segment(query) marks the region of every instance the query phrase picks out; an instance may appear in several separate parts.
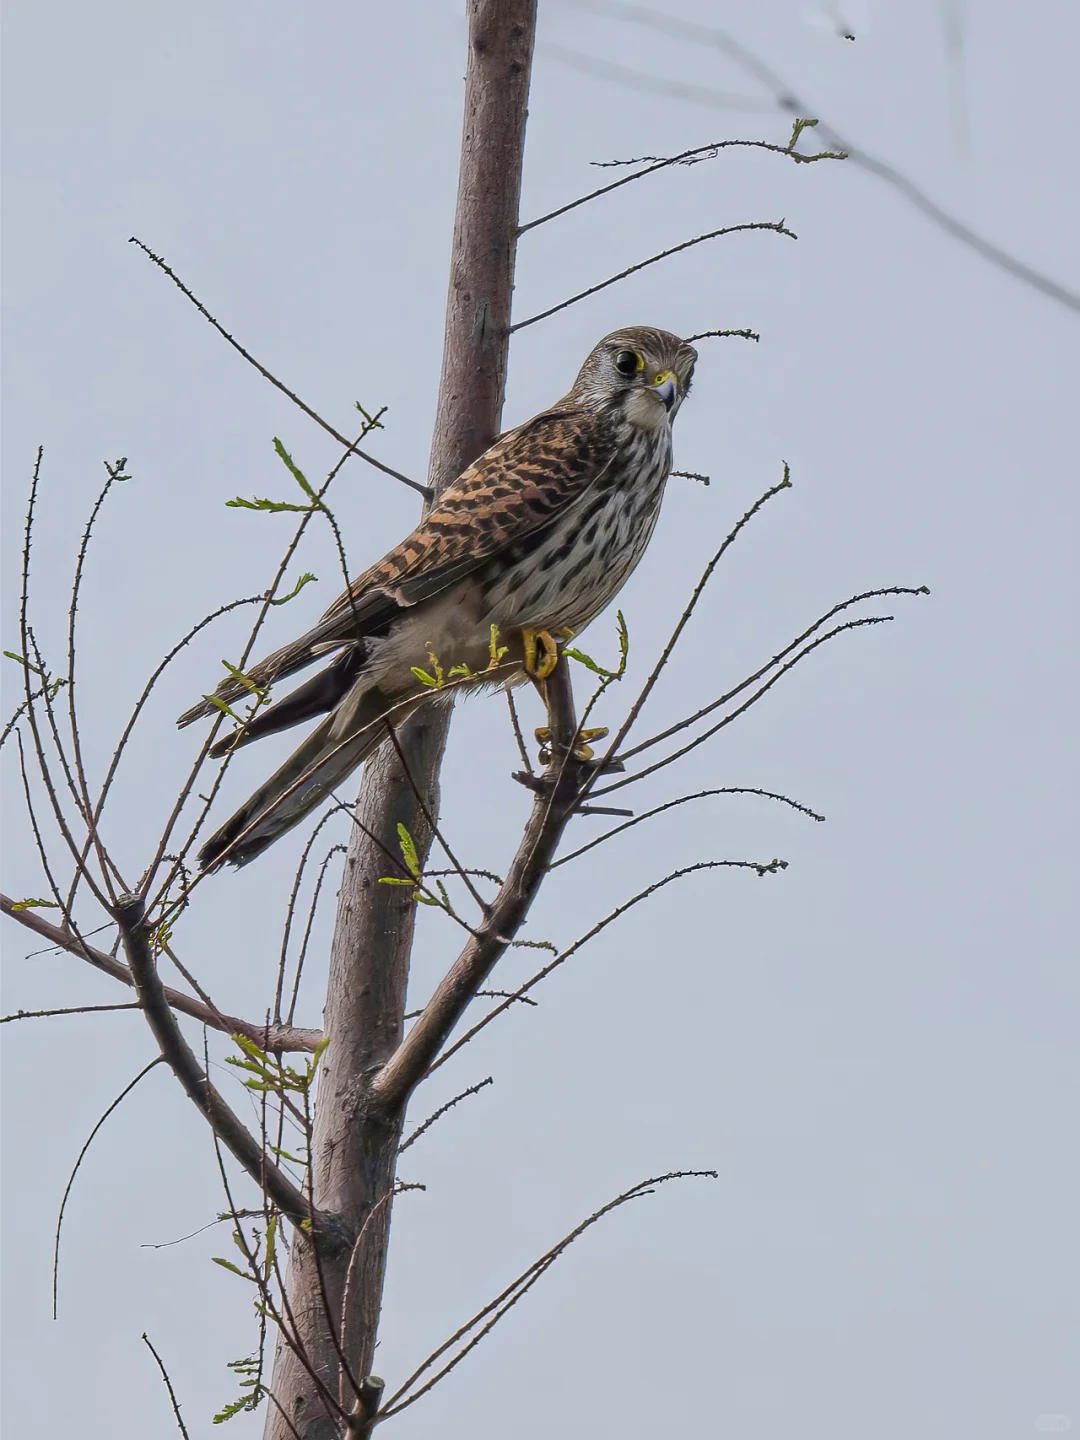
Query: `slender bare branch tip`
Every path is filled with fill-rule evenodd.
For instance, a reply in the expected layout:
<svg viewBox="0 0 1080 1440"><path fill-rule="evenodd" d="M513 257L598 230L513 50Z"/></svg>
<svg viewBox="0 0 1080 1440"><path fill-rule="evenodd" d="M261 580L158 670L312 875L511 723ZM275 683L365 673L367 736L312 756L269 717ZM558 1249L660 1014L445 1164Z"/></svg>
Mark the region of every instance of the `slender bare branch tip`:
<svg viewBox="0 0 1080 1440"><path fill-rule="evenodd" d="M716 338L733 337L746 339L760 344L761 334L747 328L740 329L721 329L702 332L686 337L686 343L691 344L706 338Z"/></svg>
<svg viewBox="0 0 1080 1440"><path fill-rule="evenodd" d="M475 1095L488 1086L494 1083L493 1076L488 1076L483 1080L461 1092L438 1108L401 1143L398 1148L399 1155L409 1148L445 1114L465 1099Z"/></svg>
<svg viewBox="0 0 1080 1440"><path fill-rule="evenodd" d="M136 1010L141 1009L140 1003L134 1002L67 1007L34 1011L22 1010L0 1017L0 1024L28 1018L44 1018L67 1015Z"/></svg>
<svg viewBox="0 0 1080 1440"><path fill-rule="evenodd" d="M641 261L545 310L510 325L509 330L511 334L541 321L625 279L641 270L688 249L710 240L737 233L752 231L770 231L797 241L798 235L786 226L786 218L778 221L762 222L746 222L723 227L703 234L664 250Z"/></svg>
<svg viewBox="0 0 1080 1440"><path fill-rule="evenodd" d="M149 1338L145 1331L141 1337L155 1360L163 1381L166 1387L175 1420L184 1440L190 1440L189 1433L182 1417L178 1400L168 1372L160 1355Z"/></svg>
<svg viewBox="0 0 1080 1440"><path fill-rule="evenodd" d="M654 1194L657 1187L672 1180L687 1178L719 1178L717 1171L674 1171L639 1182L596 1210L529 1266L498 1295L461 1326L414 1370L389 1399L379 1417L385 1419L405 1409L431 1390L473 1350L578 1238L612 1211L632 1201ZM476 1332L433 1376L417 1389L411 1390L417 1381L444 1355L469 1336L472 1331Z"/></svg>
<svg viewBox="0 0 1080 1440"><path fill-rule="evenodd" d="M355 454L369 464L420 494L428 504L433 497L432 491L358 448L359 441L350 441L309 406L264 366L228 332L161 256L157 254L136 236L130 236L128 242L138 247L176 286L227 343L268 381L325 431L347 448L347 453ZM375 427L382 428L361 409L365 422L361 440Z"/></svg>

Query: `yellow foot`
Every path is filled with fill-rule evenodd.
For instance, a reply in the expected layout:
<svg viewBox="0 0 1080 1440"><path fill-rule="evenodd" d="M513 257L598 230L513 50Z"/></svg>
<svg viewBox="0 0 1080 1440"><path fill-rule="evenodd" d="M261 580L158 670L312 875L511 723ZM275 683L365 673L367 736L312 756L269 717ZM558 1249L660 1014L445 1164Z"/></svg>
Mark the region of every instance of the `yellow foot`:
<svg viewBox="0 0 1080 1440"><path fill-rule="evenodd" d="M573 759L584 762L594 758L594 752L588 742L605 738L609 732L607 726L580 730L572 752ZM542 747L541 756L542 763L549 763L551 757L550 748L552 737L550 727L540 727L535 730L535 737Z"/></svg>
<svg viewBox="0 0 1080 1440"><path fill-rule="evenodd" d="M542 630L523 629L522 634L524 648L525 668L528 674L538 681L546 680L554 670L559 659L557 643L548 631Z"/></svg>

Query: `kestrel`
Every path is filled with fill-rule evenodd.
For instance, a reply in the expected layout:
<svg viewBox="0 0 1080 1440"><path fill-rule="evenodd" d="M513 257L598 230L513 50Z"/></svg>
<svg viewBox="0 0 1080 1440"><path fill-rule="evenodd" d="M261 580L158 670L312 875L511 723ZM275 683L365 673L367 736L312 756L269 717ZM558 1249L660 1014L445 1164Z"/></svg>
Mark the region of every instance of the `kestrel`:
<svg viewBox="0 0 1080 1440"><path fill-rule="evenodd" d="M353 582L310 631L249 669L247 679L261 690L326 657L335 656L324 669L211 748L213 758L316 716L325 716L298 749L204 845L198 857L203 869L248 863L328 797L418 704L447 702L461 689L545 679L557 661L557 642L582 630L612 601L641 558L654 529L672 462L671 424L690 387L697 352L673 333L634 326L608 335L592 350L564 399L503 435L443 493L409 537ZM240 678L230 677L219 685L215 698L229 704L252 693ZM179 717L180 727L220 710L206 698ZM440 682L433 687L419 681L418 669Z"/></svg>

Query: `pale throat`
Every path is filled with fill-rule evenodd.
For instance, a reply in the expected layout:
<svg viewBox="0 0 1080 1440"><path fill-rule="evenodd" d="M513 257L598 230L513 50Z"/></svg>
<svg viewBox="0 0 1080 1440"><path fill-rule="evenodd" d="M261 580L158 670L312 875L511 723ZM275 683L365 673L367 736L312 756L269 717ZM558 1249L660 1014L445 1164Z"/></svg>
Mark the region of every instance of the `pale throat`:
<svg viewBox="0 0 1080 1440"><path fill-rule="evenodd" d="M657 396L644 389L630 391L624 403L624 414L627 420L637 428L652 433L668 428L669 424L669 415L664 405Z"/></svg>

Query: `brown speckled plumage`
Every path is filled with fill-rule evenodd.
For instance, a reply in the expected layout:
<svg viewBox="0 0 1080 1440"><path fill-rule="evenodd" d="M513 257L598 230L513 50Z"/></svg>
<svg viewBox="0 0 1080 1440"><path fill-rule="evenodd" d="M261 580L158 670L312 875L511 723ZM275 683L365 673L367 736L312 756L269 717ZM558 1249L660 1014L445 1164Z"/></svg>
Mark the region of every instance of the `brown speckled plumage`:
<svg viewBox="0 0 1080 1440"><path fill-rule="evenodd" d="M697 352L668 332L636 326L608 336L591 352L569 393L553 407L503 435L440 496L434 507L407 538L351 584L309 632L248 670L250 680L268 686L320 659L336 655L327 667L284 699L257 714L244 730L215 745L215 755L318 715L326 715L294 756L203 846L201 864L245 864L329 794L385 737L385 718L401 719L418 703L440 698L419 686L411 667L430 666L433 652L445 669L466 664L479 685L524 679L522 630L580 631L610 603L644 552L655 524L671 462L671 423L689 387ZM229 704L248 695L244 684L230 677L215 694ZM496 670L490 668L491 625L508 651ZM218 711L204 700L180 717L180 726ZM628 354L641 362L633 374L625 374Z"/></svg>

